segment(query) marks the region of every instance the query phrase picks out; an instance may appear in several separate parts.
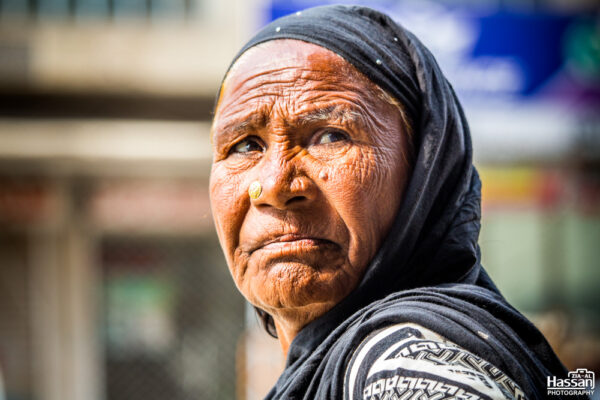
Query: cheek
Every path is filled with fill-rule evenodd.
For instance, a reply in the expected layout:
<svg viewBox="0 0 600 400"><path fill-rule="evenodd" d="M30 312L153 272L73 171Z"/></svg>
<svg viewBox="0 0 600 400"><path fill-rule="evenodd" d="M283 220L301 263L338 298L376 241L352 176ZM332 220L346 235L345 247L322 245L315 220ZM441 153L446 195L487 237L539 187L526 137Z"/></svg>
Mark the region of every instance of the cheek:
<svg viewBox="0 0 600 400"><path fill-rule="evenodd" d="M250 204L246 189L244 187L244 177L240 174L231 174L230 171L215 164L211 172L210 185L210 199L212 212L220 242L224 250L229 263L230 263L236 246L238 245L240 229L245 215Z"/></svg>
<svg viewBox="0 0 600 400"><path fill-rule="evenodd" d="M350 234L349 255L350 262L358 269L362 268L374 255L391 224L399 203L400 194L396 193L401 182L394 182L397 178L389 165L398 165L390 154L383 153L372 148L363 148L357 147L348 153L344 160L329 166L328 171L327 194L333 206L344 221Z"/></svg>
<svg viewBox="0 0 600 400"><path fill-rule="evenodd" d="M395 161L374 149L357 147L348 153L347 157L337 163L331 164L328 169L330 190L334 193L339 201L338 207L342 213L346 210L351 211L357 216L372 217L375 216L367 212L380 202L381 198L390 186L393 178L393 171L388 167ZM364 212L354 212L362 209Z"/></svg>

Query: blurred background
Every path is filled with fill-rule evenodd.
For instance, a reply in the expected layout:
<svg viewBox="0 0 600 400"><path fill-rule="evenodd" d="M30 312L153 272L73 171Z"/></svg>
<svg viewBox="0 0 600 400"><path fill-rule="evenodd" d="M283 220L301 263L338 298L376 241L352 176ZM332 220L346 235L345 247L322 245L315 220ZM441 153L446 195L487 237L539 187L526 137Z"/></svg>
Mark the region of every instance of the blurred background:
<svg viewBox="0 0 600 400"><path fill-rule="evenodd" d="M210 215L207 186L211 157L209 131L214 95L231 58L252 33L274 18L327 1L229 0L0 0L0 400L262 399L284 366L278 343L259 328L255 316L236 291L220 251ZM420 37L432 50L463 102L472 130L476 162L483 180L483 228L480 240L484 265L510 302L538 324L569 369L588 368L600 375L600 37L599 2L592 0L383 1L358 2L386 11Z"/></svg>

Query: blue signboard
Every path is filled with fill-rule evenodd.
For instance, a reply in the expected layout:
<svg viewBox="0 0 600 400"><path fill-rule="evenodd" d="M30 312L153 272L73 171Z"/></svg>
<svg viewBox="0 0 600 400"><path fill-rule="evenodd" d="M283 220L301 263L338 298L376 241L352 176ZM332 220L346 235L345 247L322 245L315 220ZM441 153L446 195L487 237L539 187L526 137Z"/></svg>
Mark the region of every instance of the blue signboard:
<svg viewBox="0 0 600 400"><path fill-rule="evenodd" d="M511 12L501 9L464 8L452 7L430 2L411 2L404 4L394 1L354 1L353 4L362 4L384 11L405 27L414 32L432 51L449 80L464 100L476 99L491 95L497 98L521 99L570 96L586 95L588 100L597 101L600 97L600 30L595 27L596 21L585 16L542 13ZM271 20L306 8L336 2L311 0L272 0L267 19Z"/></svg>

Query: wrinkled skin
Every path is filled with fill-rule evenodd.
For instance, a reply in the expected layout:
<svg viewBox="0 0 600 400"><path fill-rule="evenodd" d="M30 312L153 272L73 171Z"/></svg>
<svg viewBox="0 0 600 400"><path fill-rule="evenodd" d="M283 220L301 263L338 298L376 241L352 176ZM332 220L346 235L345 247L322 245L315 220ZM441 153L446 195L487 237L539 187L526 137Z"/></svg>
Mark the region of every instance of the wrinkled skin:
<svg viewBox="0 0 600 400"><path fill-rule="evenodd" d="M277 40L260 44L243 54L230 71L222 87L212 131L214 157L210 181L211 206L220 242L236 285L249 302L272 315L284 353L300 329L329 310L356 287L390 227L397 211L407 178L408 167L403 157L407 142L399 109L385 98L382 91L337 54L316 45L294 40ZM262 192L258 199L250 199L248 189L253 181L260 181Z"/></svg>

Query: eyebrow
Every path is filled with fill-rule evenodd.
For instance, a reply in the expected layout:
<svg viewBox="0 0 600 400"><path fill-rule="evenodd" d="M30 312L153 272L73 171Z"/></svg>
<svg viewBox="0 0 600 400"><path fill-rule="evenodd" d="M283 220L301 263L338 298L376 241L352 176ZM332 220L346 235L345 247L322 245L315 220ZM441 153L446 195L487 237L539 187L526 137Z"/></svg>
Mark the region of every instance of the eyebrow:
<svg viewBox="0 0 600 400"><path fill-rule="evenodd" d="M365 116L359 112L351 110L347 106L341 105L331 105L310 111L302 112L288 120L287 125L292 126L305 127L312 124L327 121L336 121L344 125L353 125L366 126ZM259 111L248 115L247 117L230 123L221 128L217 136L223 136L226 138L230 136L235 136L248 131L255 130L266 126L269 121L269 117L265 111Z"/></svg>
<svg viewBox="0 0 600 400"><path fill-rule="evenodd" d="M234 121L227 124L215 131L214 126L211 130L211 141L218 139L221 141L230 142L232 137L236 137L247 131L252 130L265 125L268 120L268 116L263 112L256 113L251 113L243 119Z"/></svg>
<svg viewBox="0 0 600 400"><path fill-rule="evenodd" d="M296 124L302 126L318 122L329 120L333 120L338 121L342 124L364 124L364 118L362 114L358 112L350 110L347 106L334 105L333 105L300 114L295 121Z"/></svg>

